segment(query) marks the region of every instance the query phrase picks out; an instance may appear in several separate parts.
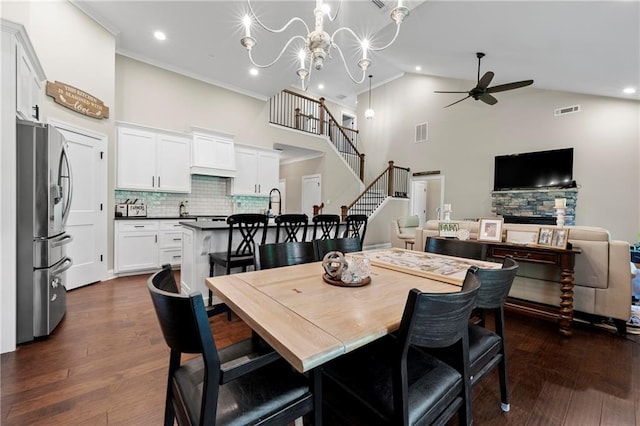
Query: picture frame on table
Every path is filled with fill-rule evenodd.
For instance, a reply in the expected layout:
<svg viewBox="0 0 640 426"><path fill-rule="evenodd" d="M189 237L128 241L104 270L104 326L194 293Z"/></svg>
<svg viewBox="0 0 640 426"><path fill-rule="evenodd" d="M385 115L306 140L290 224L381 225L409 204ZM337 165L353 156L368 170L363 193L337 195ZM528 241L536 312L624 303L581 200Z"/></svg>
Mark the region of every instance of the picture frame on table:
<svg viewBox="0 0 640 426"><path fill-rule="evenodd" d="M505 242L509 243L522 245L531 244L536 244L538 241L539 228L528 230L516 230L506 229L506 235Z"/></svg>
<svg viewBox="0 0 640 426"><path fill-rule="evenodd" d="M478 241L484 241L501 242L502 240L503 218L480 218L479 224Z"/></svg>
<svg viewBox="0 0 640 426"><path fill-rule="evenodd" d="M554 230L551 242L551 246L556 248L565 249L567 248L569 235L569 229L565 228L556 228Z"/></svg>
<svg viewBox="0 0 640 426"><path fill-rule="evenodd" d="M537 242L538 245L547 246L551 246L552 244L553 235L554 231L554 228L548 227L541 227L539 230Z"/></svg>

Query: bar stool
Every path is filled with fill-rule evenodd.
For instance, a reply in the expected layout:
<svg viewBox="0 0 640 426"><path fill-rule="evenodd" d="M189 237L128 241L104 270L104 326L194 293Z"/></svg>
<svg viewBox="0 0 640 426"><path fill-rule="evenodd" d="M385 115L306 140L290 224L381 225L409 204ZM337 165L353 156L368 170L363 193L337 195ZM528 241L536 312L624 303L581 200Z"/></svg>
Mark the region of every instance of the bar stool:
<svg viewBox="0 0 640 426"><path fill-rule="evenodd" d="M282 227L285 234L284 238L282 242L292 242L305 241L308 227L308 216L305 214L282 214L275 217L276 229L276 235L275 242L278 243L280 238L280 231ZM298 232L302 229L302 235L300 239L298 239Z"/></svg>
<svg viewBox="0 0 640 426"><path fill-rule="evenodd" d="M327 239L334 239L338 237L338 230L341 219L339 215L331 214L318 214L311 219L314 225L313 230L313 235L312 239L314 240L318 239L322 240Z"/></svg>
<svg viewBox="0 0 640 426"><path fill-rule="evenodd" d="M364 214L353 214L351 215L347 215L346 220L346 227L345 231L343 235L344 238L359 238L362 245L364 245L364 238L366 233L368 220L368 216Z"/></svg>
<svg viewBox="0 0 640 426"><path fill-rule="evenodd" d="M223 252L219 252L209 253L210 276L215 276L215 266L218 265L225 268L225 275L229 275L232 268L241 268L244 273L248 266L254 265L254 255L253 250L255 244L264 244L266 240L266 232L268 221L268 217L263 214L236 214L228 217L227 220L229 227L227 250ZM208 310L215 308L213 304L213 292L209 290ZM222 304L220 312L228 311L227 305ZM236 235L236 242L239 238L237 245L234 245L234 232Z"/></svg>

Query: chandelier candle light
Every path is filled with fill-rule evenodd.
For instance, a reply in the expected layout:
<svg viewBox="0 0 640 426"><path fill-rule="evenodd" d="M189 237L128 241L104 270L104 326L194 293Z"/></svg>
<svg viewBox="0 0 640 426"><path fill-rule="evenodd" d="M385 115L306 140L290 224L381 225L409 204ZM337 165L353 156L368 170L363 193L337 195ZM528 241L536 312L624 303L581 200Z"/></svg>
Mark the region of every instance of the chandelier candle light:
<svg viewBox="0 0 640 426"><path fill-rule="evenodd" d="M292 17L281 29L272 29L263 24L256 15L249 0L247 0L250 14L244 16L245 35L240 42L247 51L251 63L258 68L269 68L279 60L290 45L296 40L300 40L305 44L298 53L299 65L297 72L303 91L307 90L313 67L317 70L323 69L325 59L330 56L331 47L336 49L340 56L346 72L352 81L357 84L363 83L366 77L366 71L372 63L368 56L369 51L374 52L384 50L393 44L398 36L402 22L409 13L409 9L403 5L403 0L398 0L397 6L391 11L390 17L396 24L395 34L389 43L381 47L372 47L366 38L360 38L354 31L347 27L341 27L337 29L330 35L324 29L324 20L325 14L332 23L337 17L342 1L340 1L335 14L331 17L329 5L322 0L317 0L314 11L315 21L315 29L311 31L304 20L298 17ZM294 22L300 22L306 30L306 35L297 35L290 38L275 59L267 64L257 64L252 57L252 49L256 46L257 42L255 38L251 36L251 25L254 20L264 30L273 33L280 33L284 31ZM356 63L363 73L358 80L351 74L341 49L336 42L336 35L343 31L349 33L356 39L362 50L362 58Z"/></svg>

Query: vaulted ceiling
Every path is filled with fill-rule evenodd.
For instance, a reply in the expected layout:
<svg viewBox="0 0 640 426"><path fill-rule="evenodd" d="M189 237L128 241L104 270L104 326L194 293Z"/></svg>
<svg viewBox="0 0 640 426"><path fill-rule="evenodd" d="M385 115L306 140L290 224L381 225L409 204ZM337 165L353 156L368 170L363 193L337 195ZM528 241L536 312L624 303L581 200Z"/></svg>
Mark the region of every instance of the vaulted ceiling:
<svg viewBox="0 0 640 426"><path fill-rule="evenodd" d="M494 85L533 78L535 88L640 100L640 1L404 1L411 10L394 45L386 50L372 53L372 66L367 74L372 73L374 86L407 72L476 81L477 63L475 52L486 52L481 71L495 71ZM239 40L243 35L241 20L248 8L245 1L76 1L72 2L116 35L118 53L221 86L266 99L284 88L300 84L296 74L298 61L293 51L285 53L275 66L261 70L258 76L249 76L251 65ZM338 21L324 25L329 33L345 24L360 34L372 35L375 44L383 44L391 38L394 29L388 14L397 2L388 0L352 0L343 2ZM339 56L334 49L323 70L313 72L310 89L315 94L355 107L356 95L368 90L368 83L355 84L346 76ZM275 1L257 0L251 3L263 22L272 27L280 27L295 15L303 18L309 26L313 25L314 1ZM274 58L291 35L304 33L302 25L294 25L295 30L276 35L255 29L252 34L258 41L253 57L264 64ZM341 43L352 72L356 75L358 55L353 39L346 37ZM152 36L157 29L165 32L168 39L161 43ZM636 94L623 94L625 87L635 87ZM443 95L443 106L454 99L447 95ZM338 2L329 1L335 10ZM325 89L317 89L320 82Z"/></svg>

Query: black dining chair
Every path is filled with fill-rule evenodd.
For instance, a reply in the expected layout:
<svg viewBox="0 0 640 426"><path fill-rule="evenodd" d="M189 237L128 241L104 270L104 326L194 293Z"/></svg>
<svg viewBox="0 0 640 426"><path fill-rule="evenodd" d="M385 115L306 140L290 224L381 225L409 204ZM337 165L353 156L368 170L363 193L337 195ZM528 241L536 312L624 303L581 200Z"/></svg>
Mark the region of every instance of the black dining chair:
<svg viewBox="0 0 640 426"><path fill-rule="evenodd" d="M256 269L267 269L313 262L317 261L314 244L311 240L304 242L289 242L262 244L255 250L256 254Z"/></svg>
<svg viewBox="0 0 640 426"><path fill-rule="evenodd" d="M357 238L337 238L333 239L315 240L313 242L315 246L317 260L323 260L323 258L328 252L337 251L344 253L357 252L362 251L361 239Z"/></svg>
<svg viewBox="0 0 640 426"><path fill-rule="evenodd" d="M163 279L160 272L148 278L147 284L165 341L170 350L164 426L172 426L175 418L179 425L213 425L217 424L260 425L279 425L289 423L313 410L312 394L304 376L295 372L288 363L269 347L261 345L260 339L247 339L217 351L201 294L196 292L188 296L160 290ZM194 358L181 362L182 354L199 354Z"/></svg>
<svg viewBox="0 0 640 426"><path fill-rule="evenodd" d="M339 227L341 219L339 215L331 214L319 214L312 217L313 226L313 233L312 238L313 240L322 239L330 239L338 237Z"/></svg>
<svg viewBox="0 0 640 426"><path fill-rule="evenodd" d="M241 268L244 273L248 267L254 265L254 254L253 249L256 244L264 244L266 240L266 232L268 221L268 216L261 214L244 213L232 215L227 218L228 232L227 250L223 252L215 252L209 254L210 276L216 276L216 265L220 266L225 269L225 275L229 275L232 268ZM209 294L208 309L216 311L216 313L228 311L224 305L220 304L221 309L213 305L213 292L209 290Z"/></svg>
<svg viewBox="0 0 640 426"><path fill-rule="evenodd" d="M479 260L487 260L487 245L482 243L477 242L443 238L437 237L428 237L425 246L425 252L433 253Z"/></svg>
<svg viewBox="0 0 640 426"><path fill-rule="evenodd" d="M501 398L501 409L507 413L510 409L508 397L508 382L504 314L504 306L519 266L517 262L510 257L504 258L502 269L479 269L476 274L480 281L481 285L477 298L475 308L480 311L481 321L476 324L469 324L469 348L470 368L472 377L471 381L472 387L495 367L498 367ZM494 319L494 331L484 327L485 323L484 310L492 310Z"/></svg>
<svg viewBox="0 0 640 426"><path fill-rule="evenodd" d="M475 268L470 268L465 279L467 283L466 289L453 293L423 293L416 289L410 290L398 332L395 336L387 336L336 359L323 368L323 396L328 418L335 417L338 424L391 424L395 425L436 424L443 425L457 412L459 424L472 424L472 411L468 351L468 323L470 314L476 299L479 283L475 275ZM453 367L422 350L430 347L453 347L457 364Z"/></svg>
<svg viewBox="0 0 640 426"><path fill-rule="evenodd" d="M345 230L342 237L347 238L359 238L361 242L361 245L364 245L364 240L367 228L368 220L368 216L364 214L354 214L346 216L345 225Z"/></svg>
<svg viewBox="0 0 640 426"><path fill-rule="evenodd" d="M275 217L276 228L276 234L275 241L276 243L280 242L280 236L282 231L284 237L281 242L298 241L305 241L308 227L308 216L305 214L282 214ZM301 235L298 234L302 231Z"/></svg>

